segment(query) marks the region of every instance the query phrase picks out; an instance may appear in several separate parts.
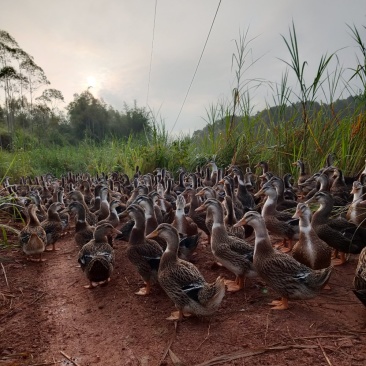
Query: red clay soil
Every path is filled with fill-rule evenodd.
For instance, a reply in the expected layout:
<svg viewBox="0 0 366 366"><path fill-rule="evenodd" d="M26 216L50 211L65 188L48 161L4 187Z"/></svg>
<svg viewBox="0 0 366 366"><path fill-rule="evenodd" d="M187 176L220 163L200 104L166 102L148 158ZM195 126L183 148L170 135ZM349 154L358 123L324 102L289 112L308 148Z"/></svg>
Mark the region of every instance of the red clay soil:
<svg viewBox="0 0 366 366"><path fill-rule="evenodd" d="M72 236L68 235L58 242L59 251L44 254L48 261L41 263L28 262L15 245L0 250L0 365L77 365L81 366L94 365L112 366L127 365L290 365L366 365L366 309L352 294L352 281L358 256L351 256L348 263L334 269L330 282L331 290L323 290L320 295L310 301L291 301L289 310L281 311L271 310L267 304L277 296L259 280L247 281L245 290L235 293L227 293L218 312L210 318L187 318L178 324L165 320L174 309L173 304L157 284L149 296L143 297L133 294L144 284L126 257L126 242L115 242L116 266L109 285L91 290L83 288L87 281L76 260L78 250ZM200 243L194 262L208 280L212 281L220 274L230 278L234 277L223 268L216 266L209 248Z"/></svg>

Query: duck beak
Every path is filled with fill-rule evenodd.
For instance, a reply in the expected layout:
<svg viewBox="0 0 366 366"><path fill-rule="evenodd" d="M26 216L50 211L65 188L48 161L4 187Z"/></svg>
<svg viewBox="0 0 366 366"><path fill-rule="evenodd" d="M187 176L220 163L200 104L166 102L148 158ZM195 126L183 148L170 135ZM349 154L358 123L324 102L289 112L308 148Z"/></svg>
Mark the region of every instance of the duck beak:
<svg viewBox="0 0 366 366"><path fill-rule="evenodd" d="M201 190L194 195L199 197L204 195L204 194L203 190Z"/></svg>
<svg viewBox="0 0 366 366"><path fill-rule="evenodd" d="M290 165L295 166L297 165L297 162L294 162Z"/></svg>
<svg viewBox="0 0 366 366"><path fill-rule="evenodd" d="M256 194L255 192L254 197L259 197L263 195L264 195L264 193L263 189L260 189Z"/></svg>
<svg viewBox="0 0 366 366"><path fill-rule="evenodd" d="M122 234L122 232L115 228L114 228L113 232L116 234Z"/></svg>
<svg viewBox="0 0 366 366"><path fill-rule="evenodd" d="M300 212L301 211L297 210L296 211L292 217L293 218L299 218L300 216Z"/></svg>
<svg viewBox="0 0 366 366"><path fill-rule="evenodd" d="M195 209L195 213L196 212L206 211L204 210L206 209L203 203L202 205Z"/></svg>
<svg viewBox="0 0 366 366"><path fill-rule="evenodd" d="M129 216L129 214L127 210L127 209L123 211L118 215L120 219L127 218L125 217Z"/></svg>
<svg viewBox="0 0 366 366"><path fill-rule="evenodd" d="M158 235L158 230L156 229L145 237L148 239L151 239L157 237Z"/></svg>
<svg viewBox="0 0 366 366"><path fill-rule="evenodd" d="M69 213L69 209L67 208L62 209L64 210L59 211L60 214L67 213Z"/></svg>
<svg viewBox="0 0 366 366"><path fill-rule="evenodd" d="M243 226L247 224L247 222L244 216L243 218L238 221L238 222L233 225L233 227L238 227Z"/></svg>

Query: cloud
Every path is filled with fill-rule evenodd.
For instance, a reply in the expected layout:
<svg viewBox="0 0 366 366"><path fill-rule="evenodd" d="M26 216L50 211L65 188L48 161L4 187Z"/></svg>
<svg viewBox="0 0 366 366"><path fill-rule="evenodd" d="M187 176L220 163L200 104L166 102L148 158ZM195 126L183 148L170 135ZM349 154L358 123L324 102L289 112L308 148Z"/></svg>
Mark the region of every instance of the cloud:
<svg viewBox="0 0 366 366"><path fill-rule="evenodd" d="M219 2L210 0L157 0L156 16L154 29L155 1L110 0L105 2L97 0L66 0L61 3L53 2L32 2L25 0L17 0L3 4L0 16L1 27L12 35L24 50L34 56L36 62L43 68L53 87L63 92L67 103L73 100L73 93L80 93L88 87L86 78L94 77L96 81L93 93L118 110L123 108L123 101L131 105L135 99L139 106L146 106L159 115L165 122L168 130L191 132L205 126L206 109L211 105L230 101L233 88L237 86L235 73L238 69L232 66L232 57L239 39L239 31L243 36L247 32L247 50L241 82L258 79L266 80L259 88L251 90L252 104L262 109L266 101L272 103L273 91L268 87L268 83L279 83L287 65L281 59L290 61L290 56L282 37L289 38L289 30L294 20L298 41L301 60L306 62L306 82L311 83L322 55L338 51L339 62L346 69L356 64L356 48L346 24L355 24L361 30L365 23L364 0L353 0L351 4L342 0L309 0L305 2L289 0L268 1L240 0L222 1L196 75L178 120L177 118L195 71ZM295 91L297 86L295 77L289 72L289 84ZM337 65L332 62L329 71L333 71Z"/></svg>

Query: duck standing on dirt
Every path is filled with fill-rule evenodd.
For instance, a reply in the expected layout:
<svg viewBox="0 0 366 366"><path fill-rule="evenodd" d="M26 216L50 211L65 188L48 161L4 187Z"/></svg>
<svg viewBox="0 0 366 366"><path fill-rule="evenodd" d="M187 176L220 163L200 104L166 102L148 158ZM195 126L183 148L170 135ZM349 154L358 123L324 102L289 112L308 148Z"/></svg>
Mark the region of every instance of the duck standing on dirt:
<svg viewBox="0 0 366 366"><path fill-rule="evenodd" d="M300 219L299 223L300 233L298 242L294 246L292 252L292 256L299 262L313 269L320 269L328 267L331 265L332 248L328 244L318 237L311 225L311 211L307 204L303 203L299 203L293 217Z"/></svg>
<svg viewBox="0 0 366 366"><path fill-rule="evenodd" d="M27 225L20 231L19 235L19 239L23 252L27 255L27 260L41 262L46 260L42 258L42 253L44 252L46 245L47 240L46 233L39 221L36 214L37 208L37 204L30 204L28 207L28 218ZM39 259L32 258L33 255L39 255Z"/></svg>
<svg viewBox="0 0 366 366"><path fill-rule="evenodd" d="M94 233L95 227L90 225L86 220L86 216L85 207L80 202L76 201L72 201L65 209L60 212L61 214L65 213L69 213L76 219L74 238L75 242L80 248L91 240L93 239L93 235Z"/></svg>
<svg viewBox="0 0 366 366"><path fill-rule="evenodd" d="M167 241L167 247L161 258L158 274L158 279L159 283L169 297L175 304L178 311L172 312L171 316L166 320L182 320L184 315L190 315L207 316L212 314L217 310L220 305L225 293L225 287L224 280L219 276L214 283L208 284L195 265L178 257L179 237L178 231L171 225L162 223L151 233L147 237L149 240L159 235Z"/></svg>
<svg viewBox="0 0 366 366"><path fill-rule="evenodd" d="M126 253L129 260L133 264L143 280L146 286L142 288L134 294L144 296L150 294L152 282L153 283L157 281L157 275L160 261L163 251L159 244L154 240L147 239L145 235L145 216L143 208L140 205L132 204L127 207L124 215L129 215L134 222L134 225L131 231Z"/></svg>
<svg viewBox="0 0 366 366"><path fill-rule="evenodd" d="M235 292L244 288L245 280L246 277L256 277L256 272L253 263L253 246L248 243L244 240L234 236L230 236L227 231L224 222L223 206L217 199L209 199L196 209L197 212L203 211L207 211L207 215L213 218L213 222L211 238L211 250L216 260L236 276L235 280L224 280L229 292Z"/></svg>
<svg viewBox="0 0 366 366"><path fill-rule="evenodd" d="M42 226L46 233L47 238L46 249L48 251L52 250L53 251L60 250L55 247L56 241L62 237L63 227L58 211L65 207L59 202L54 202L49 206L47 213L47 218L41 222L41 226ZM47 249L48 245L52 245L52 249Z"/></svg>
<svg viewBox="0 0 366 366"><path fill-rule="evenodd" d="M276 250L272 247L266 227L265 221L259 213L255 211L249 211L244 216L236 225L248 224L253 226L255 234L254 265L260 277L276 292L281 295L281 300L277 301L273 301L269 304L275 306L271 309L280 310L288 309L288 299L309 299L315 297L317 293L325 286L329 279L331 273L332 267L330 266L324 269L314 270L300 263L291 256Z"/></svg>
<svg viewBox="0 0 366 366"><path fill-rule="evenodd" d="M78 261L87 278L91 284L83 286L86 288L93 289L92 288L108 283L114 268L115 258L114 250L107 241L107 235L114 233L121 233L108 222L96 227L93 239L83 246L79 252Z"/></svg>

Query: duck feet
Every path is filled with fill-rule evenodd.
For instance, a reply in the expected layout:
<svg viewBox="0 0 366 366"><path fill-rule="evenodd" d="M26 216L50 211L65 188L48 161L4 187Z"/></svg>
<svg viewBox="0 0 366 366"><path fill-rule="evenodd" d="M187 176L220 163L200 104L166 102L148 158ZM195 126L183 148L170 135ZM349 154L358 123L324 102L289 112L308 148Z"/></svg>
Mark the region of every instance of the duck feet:
<svg viewBox="0 0 366 366"><path fill-rule="evenodd" d="M180 309L179 311L176 311L172 312L170 316L166 318L166 320L173 321L181 321L183 318L183 313Z"/></svg>
<svg viewBox="0 0 366 366"><path fill-rule="evenodd" d="M279 249L282 253L287 253L291 252L292 249L289 247L284 247L286 246L282 247Z"/></svg>
<svg viewBox="0 0 366 366"><path fill-rule="evenodd" d="M347 262L345 253L341 252L340 253L339 257L341 258L336 258L336 256L333 260L332 258L332 265L335 266L342 265Z"/></svg>
<svg viewBox="0 0 366 366"><path fill-rule="evenodd" d="M136 295L145 296L149 294L151 292L146 288L148 287L144 287L144 288L139 289L139 291L135 292Z"/></svg>
<svg viewBox="0 0 366 366"><path fill-rule="evenodd" d="M151 288L150 282L145 282L146 286L138 290L140 291L134 293L137 295L144 296L149 295Z"/></svg>
<svg viewBox="0 0 366 366"><path fill-rule="evenodd" d="M46 260L45 258L41 258L41 257L37 259L36 258L28 257L27 256L27 260L33 262L39 262L37 263L41 262L45 262Z"/></svg>
<svg viewBox="0 0 366 366"><path fill-rule="evenodd" d="M57 248L54 246L51 248L47 248L44 250L48 252L55 251L59 251L60 249L61 248Z"/></svg>
<svg viewBox="0 0 366 366"><path fill-rule="evenodd" d="M184 312L180 310L179 311L175 311L171 313L171 315L165 320L175 321L179 321L183 320L183 317L190 317L193 315L190 313Z"/></svg>
<svg viewBox="0 0 366 366"><path fill-rule="evenodd" d="M227 287L227 291L230 292L236 292L240 290L244 287L244 281L240 278L236 278L236 280L235 281L229 280L224 280L224 283Z"/></svg>
<svg viewBox="0 0 366 366"><path fill-rule="evenodd" d="M288 309L288 300L287 298L283 298L280 300L276 300L272 301L269 305L276 305L270 309L273 310L284 310Z"/></svg>
<svg viewBox="0 0 366 366"><path fill-rule="evenodd" d="M82 286L87 289L93 289L99 285L99 282L91 282L89 283L91 284L87 285Z"/></svg>

